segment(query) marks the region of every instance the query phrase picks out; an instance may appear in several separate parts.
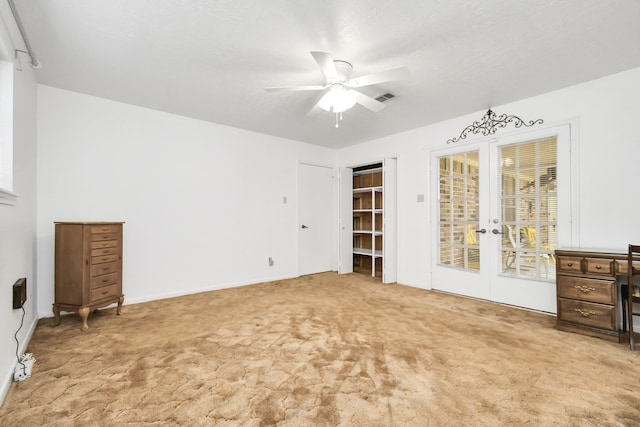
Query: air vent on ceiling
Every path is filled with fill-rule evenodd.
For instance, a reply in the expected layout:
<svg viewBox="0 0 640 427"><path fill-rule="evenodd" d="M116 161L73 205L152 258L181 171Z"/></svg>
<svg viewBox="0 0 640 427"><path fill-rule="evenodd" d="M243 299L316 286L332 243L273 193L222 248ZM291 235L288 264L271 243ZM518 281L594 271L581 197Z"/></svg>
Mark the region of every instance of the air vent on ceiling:
<svg viewBox="0 0 640 427"><path fill-rule="evenodd" d="M396 97L397 96L389 92L386 93L375 98L376 100L380 102L384 102L388 100L392 99Z"/></svg>

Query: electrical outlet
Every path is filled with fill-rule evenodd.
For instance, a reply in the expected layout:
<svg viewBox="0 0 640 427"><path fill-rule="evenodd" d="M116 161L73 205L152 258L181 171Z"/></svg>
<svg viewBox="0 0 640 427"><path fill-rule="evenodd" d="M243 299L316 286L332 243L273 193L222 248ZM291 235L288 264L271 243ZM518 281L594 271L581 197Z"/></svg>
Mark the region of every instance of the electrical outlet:
<svg viewBox="0 0 640 427"><path fill-rule="evenodd" d="M20 278L14 283L13 288L13 309L18 309L22 308L27 298L27 278Z"/></svg>

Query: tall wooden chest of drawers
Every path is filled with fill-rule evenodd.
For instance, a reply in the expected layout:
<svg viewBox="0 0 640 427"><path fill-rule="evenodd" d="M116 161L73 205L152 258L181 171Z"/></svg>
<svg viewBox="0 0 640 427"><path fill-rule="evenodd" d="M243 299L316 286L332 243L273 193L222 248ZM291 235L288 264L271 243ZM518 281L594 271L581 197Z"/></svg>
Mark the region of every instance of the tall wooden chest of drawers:
<svg viewBox="0 0 640 427"><path fill-rule="evenodd" d="M616 276L626 274L627 266L626 256L622 254L595 251L573 250L556 250L557 325L557 329L574 332L618 342L621 338L621 332L619 326L619 300Z"/></svg>
<svg viewBox="0 0 640 427"><path fill-rule="evenodd" d="M122 291L122 222L55 222L55 295L53 309L56 325L60 324L60 311L77 312L82 320L82 330L88 329L88 317L90 312L102 307L117 303L117 314L121 315L121 308L124 298Z"/></svg>

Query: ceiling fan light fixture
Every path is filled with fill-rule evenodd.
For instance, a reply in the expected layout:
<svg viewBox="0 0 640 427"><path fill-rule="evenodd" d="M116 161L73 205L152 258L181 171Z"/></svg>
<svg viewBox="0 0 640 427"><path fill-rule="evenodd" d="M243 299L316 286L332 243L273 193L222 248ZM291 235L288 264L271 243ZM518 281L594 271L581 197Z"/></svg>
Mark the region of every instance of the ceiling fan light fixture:
<svg viewBox="0 0 640 427"><path fill-rule="evenodd" d="M356 101L352 94L341 84L337 83L332 85L330 89L321 99L318 104L319 107L328 112L340 113L349 109L355 105Z"/></svg>
<svg viewBox="0 0 640 427"><path fill-rule="evenodd" d="M330 53L317 51L310 52L325 78L325 84L318 85L272 87L264 88L270 92L303 91L327 91L308 113L314 112L318 108L334 114L336 121L335 126L339 128L339 123L342 119L342 113L351 108L357 103L369 110L376 113L382 110L385 106L382 99L375 99L354 89L366 86L370 86L408 77L409 71L405 66L377 73L365 75L354 79L350 78L353 68L351 63L341 60L334 60ZM395 97L388 93L384 95L384 100Z"/></svg>

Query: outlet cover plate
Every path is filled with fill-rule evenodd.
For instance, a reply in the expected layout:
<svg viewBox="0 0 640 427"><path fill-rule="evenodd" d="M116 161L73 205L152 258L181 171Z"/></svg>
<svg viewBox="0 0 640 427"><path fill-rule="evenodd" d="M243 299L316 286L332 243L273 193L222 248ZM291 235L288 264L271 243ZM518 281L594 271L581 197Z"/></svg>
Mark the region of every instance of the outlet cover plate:
<svg viewBox="0 0 640 427"><path fill-rule="evenodd" d="M26 301L27 295L27 282L26 278L20 278L14 283L13 288L13 309L21 309Z"/></svg>

